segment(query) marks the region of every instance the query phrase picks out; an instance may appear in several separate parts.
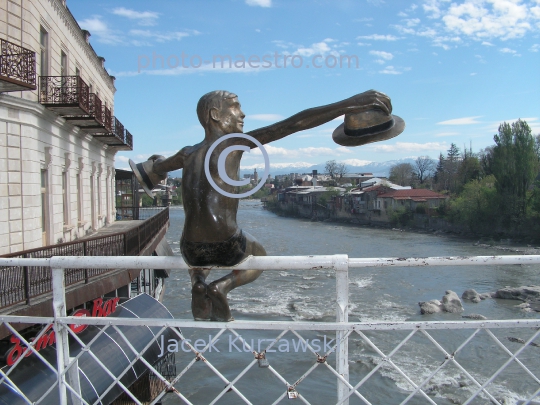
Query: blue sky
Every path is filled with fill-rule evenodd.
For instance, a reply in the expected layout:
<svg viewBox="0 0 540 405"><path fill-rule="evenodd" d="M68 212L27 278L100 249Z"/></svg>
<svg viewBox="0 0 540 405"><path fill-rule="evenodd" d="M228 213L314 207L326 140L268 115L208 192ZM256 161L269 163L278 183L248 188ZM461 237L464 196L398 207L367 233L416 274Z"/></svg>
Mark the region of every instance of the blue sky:
<svg viewBox="0 0 540 405"><path fill-rule="evenodd" d="M295 134L266 146L272 166L302 162L313 164L333 159L346 162L365 161L379 162L413 156L428 155L435 158L453 142L460 147L472 145L474 152L493 143L493 137L500 122L526 119L536 135L540 133L540 0L391 0L207 0L161 1L117 0L111 1L68 1L68 6L81 26L91 32L91 43L98 54L106 57L106 67L116 78L115 114L134 136L134 152L119 152L116 159L118 168L126 168L128 157L140 162L153 153L171 155L184 146L198 143L205 135L195 113L197 101L205 92L221 89L237 93L246 116L244 131L265 126L310 107L331 103L370 89L382 91L391 97L395 114L403 118L407 126L402 134L388 141L352 148L341 147L332 141L332 131L342 122L337 120L314 129ZM261 154L249 153L243 158L243 168L264 164ZM232 66L226 61L223 68L216 55L230 55Z"/></svg>

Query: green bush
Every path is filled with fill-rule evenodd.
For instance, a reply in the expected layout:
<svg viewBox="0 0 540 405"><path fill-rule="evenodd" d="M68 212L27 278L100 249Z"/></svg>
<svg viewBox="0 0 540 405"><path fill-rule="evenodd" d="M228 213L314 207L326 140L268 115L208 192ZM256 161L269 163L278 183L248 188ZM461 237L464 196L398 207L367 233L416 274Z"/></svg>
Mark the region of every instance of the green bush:
<svg viewBox="0 0 540 405"><path fill-rule="evenodd" d="M388 209L388 215L390 223L394 226L405 226L409 224L412 219L413 215L412 211L404 207L399 207L395 209Z"/></svg>

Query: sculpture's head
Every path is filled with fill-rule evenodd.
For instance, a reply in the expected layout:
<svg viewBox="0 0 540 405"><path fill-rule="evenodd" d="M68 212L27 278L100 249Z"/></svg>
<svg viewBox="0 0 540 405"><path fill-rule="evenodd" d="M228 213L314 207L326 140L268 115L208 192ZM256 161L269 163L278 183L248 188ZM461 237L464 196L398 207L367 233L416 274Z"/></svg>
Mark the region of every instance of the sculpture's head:
<svg viewBox="0 0 540 405"><path fill-rule="evenodd" d="M224 134L235 133L242 133L245 114L241 111L241 106L236 95L227 91L217 90L208 93L201 97L197 106L197 114L200 122L207 132L214 130L218 130Z"/></svg>

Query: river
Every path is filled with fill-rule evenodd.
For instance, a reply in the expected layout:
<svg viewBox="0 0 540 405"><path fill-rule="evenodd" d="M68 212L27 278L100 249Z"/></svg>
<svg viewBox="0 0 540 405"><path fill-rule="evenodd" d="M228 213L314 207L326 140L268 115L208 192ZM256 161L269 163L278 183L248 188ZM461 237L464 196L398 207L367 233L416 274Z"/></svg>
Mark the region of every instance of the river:
<svg viewBox="0 0 540 405"><path fill-rule="evenodd" d="M464 302L463 314L449 314L420 315L418 302L441 298L447 290L453 290L460 296L467 288L473 288L480 293L494 291L505 286L540 285L540 271L537 265L505 265L501 266L462 267L376 268L350 270L350 321L409 321L462 320L461 315L480 314L492 319L539 318L540 313L524 311L518 307L520 301L489 299L478 303ZM502 251L473 245L471 241L429 234L413 233L281 217L263 209L257 201L241 201L238 216L239 226L256 237L270 255L306 255L347 254L351 257L402 257L500 255ZM312 271L267 271L253 283L234 290L228 295L235 320L335 321L335 278L331 270ZM391 358L417 383L443 362L444 356L428 338L418 333ZM498 369L509 357L484 330L477 335L456 358L475 376L482 381ZM398 404L412 392L412 386L390 365L384 364L361 389L361 393L374 404ZM450 363L435 375L428 385L431 399L438 404L462 403L473 391L474 386L462 370ZM267 355L269 362L291 384L315 363L315 356L308 351L304 354L297 337L289 332L283 337L281 349ZM285 390L284 385L267 369L255 366L234 385L254 404L272 404ZM200 360L177 384L183 394L195 404L209 403L226 385ZM242 346L231 333L224 333L216 343L214 352L204 354L227 378L232 379L254 358L252 354L240 353ZM540 387L516 365L511 367L488 387L488 391L503 404L514 404ZM335 378L322 364L298 386L298 392L314 405L336 403ZM173 271L167 281L164 303L176 318L191 319L189 278L186 272ZM349 339L350 381L354 385L382 361L380 356L355 332ZM170 212L171 225L166 237L175 254L179 254L179 243L185 214L182 208L172 208ZM409 332L394 331L365 333L387 355ZM434 331L429 333L449 352L455 350L473 331ZM514 352L521 344L508 341L508 336L527 340L534 332L527 329L515 330L493 330L505 346ZM528 366L540 371L540 347L528 346L519 358ZM330 331L301 332L303 338L323 347L325 338L329 341L335 336ZM207 341L219 331L186 329L182 333L194 343L197 338ZM243 337L257 344L257 339L274 339L280 332L242 332ZM177 371L183 369L194 357L180 348L177 354ZM235 392L229 392L219 400L219 404L243 404ZM426 404L428 400L418 395L409 400L409 404ZM182 403L169 394L163 404ZM490 401L485 397L474 400L472 404L486 404ZM364 403L358 398L351 397L351 404ZM335 355L329 357L329 364L335 365Z"/></svg>

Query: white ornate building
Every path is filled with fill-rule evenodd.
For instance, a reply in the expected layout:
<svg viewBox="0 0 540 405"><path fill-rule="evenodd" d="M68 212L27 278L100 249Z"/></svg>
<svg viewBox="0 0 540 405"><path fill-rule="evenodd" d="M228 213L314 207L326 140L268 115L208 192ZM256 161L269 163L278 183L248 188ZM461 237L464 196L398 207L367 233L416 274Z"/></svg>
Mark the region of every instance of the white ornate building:
<svg viewBox="0 0 540 405"><path fill-rule="evenodd" d="M132 149L132 136L113 115L115 86L114 79L104 68L105 59L97 55L88 41L90 33L81 29L63 0L0 0L0 255L62 242L72 241L114 221L115 217L114 190L114 158L116 151Z"/></svg>

